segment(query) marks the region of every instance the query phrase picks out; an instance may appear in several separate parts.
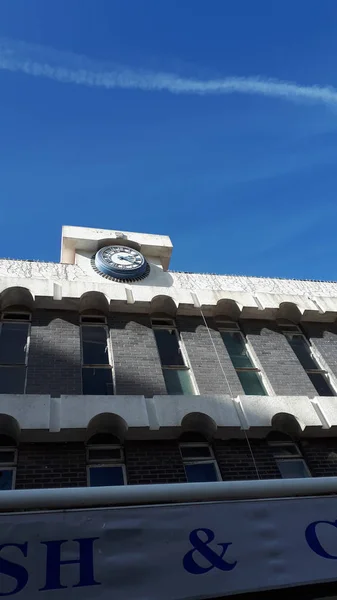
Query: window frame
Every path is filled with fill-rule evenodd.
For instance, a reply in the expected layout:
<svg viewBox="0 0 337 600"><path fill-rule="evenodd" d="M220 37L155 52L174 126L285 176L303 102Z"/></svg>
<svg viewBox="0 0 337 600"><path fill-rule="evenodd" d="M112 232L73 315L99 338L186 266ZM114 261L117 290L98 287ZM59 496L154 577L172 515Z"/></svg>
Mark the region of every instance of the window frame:
<svg viewBox="0 0 337 600"><path fill-rule="evenodd" d="M96 487L90 485L90 469L97 468L113 468L118 467L122 469L123 479L123 486L128 484L126 467L125 462L125 455L123 446L120 444L92 444L88 443L86 447L86 461L87 483L87 487ZM115 449L120 449L120 458L112 459L114 458L101 460L95 459L90 459L89 453L91 449L100 450L104 449L108 450ZM117 486L107 486L110 487L119 487Z"/></svg>
<svg viewBox="0 0 337 600"><path fill-rule="evenodd" d="M297 324L278 322L278 326L282 334L286 338L288 343L295 355L299 363L307 375L319 397L320 397L316 388L310 379L309 374L321 374L325 380L332 393L331 397L337 397L337 390L332 378L331 373L328 368L324 368L321 363L323 362L318 355L310 340ZM301 337L308 348L311 359L317 364L317 368L306 368L302 363L291 346L289 338L291 336Z"/></svg>
<svg viewBox="0 0 337 600"><path fill-rule="evenodd" d="M113 450L117 449L120 450L120 458L116 458L104 459L103 463L116 463L116 461L119 463L124 463L125 458L124 451L123 447L119 444L88 444L86 447L86 460L88 464L95 464L103 462L101 459L90 459L90 450L94 449L95 450Z"/></svg>
<svg viewBox="0 0 337 600"><path fill-rule="evenodd" d="M151 318L151 326L153 331L158 330L174 331L177 341L178 346L184 365L163 365L162 363L156 338L155 339L158 356L162 370L183 371L189 372L189 376L193 393L192 395L199 395L199 389L191 366L186 348L174 319L168 318Z"/></svg>
<svg viewBox="0 0 337 600"><path fill-rule="evenodd" d="M307 478L312 477L310 470L302 453L297 443L290 441L278 441L268 441L268 445L271 449L274 447L288 447L293 446L296 450L296 454L289 456L289 454L275 453L273 451L273 456L280 473L282 479L286 479L282 475L278 465L278 463L293 462L297 461L302 463L307 474ZM302 480L302 477L297 478Z"/></svg>
<svg viewBox="0 0 337 600"><path fill-rule="evenodd" d="M110 485L104 486L91 486L90 483L90 473L91 469L100 468L121 468L123 476L123 484L121 485L128 485L126 467L127 466L123 463L107 463L103 463L87 464L86 468L87 474L87 487L120 487L118 486L108 486Z"/></svg>
<svg viewBox="0 0 337 600"><path fill-rule="evenodd" d="M237 333L240 335L248 357L252 363L252 367L235 367L228 351L224 340L221 335L222 342L226 350L233 367L236 373L243 372L255 372L257 375L265 392L265 396L271 396L275 395L274 391L268 379L263 370L262 366L251 345L247 339L239 324L240 323L218 319L216 321L217 328L220 334L225 333ZM245 395L254 395L252 394L244 394Z"/></svg>
<svg viewBox="0 0 337 600"><path fill-rule="evenodd" d="M107 322L107 318L103 315L80 315L80 347L81 369L81 382L82 396L83 394L83 380L82 373L83 369L103 369L111 371L112 394L105 394L108 395L115 395L116 385L115 376L114 361L112 345L110 334L110 329ZM108 356L108 364L105 365L101 364L90 364L84 365L83 360L83 334L82 336L83 327L102 327L106 334L106 345ZM99 317L102 321L82 321L83 317L88 318L96 319Z"/></svg>
<svg viewBox="0 0 337 600"><path fill-rule="evenodd" d="M2 329L4 324L9 323L20 323L28 325L27 330L27 335L25 349L25 359L24 363L20 363L4 364L0 363L0 369L7 368L24 367L25 371L23 391L22 394L26 394L27 383L28 373L28 368L29 354L31 338L31 324L32 316L31 312L18 310L16 311L5 310L1 312L0 321L0 338L1 340ZM24 319L16 319L14 315L24 315L27 317Z"/></svg>
<svg viewBox="0 0 337 600"><path fill-rule="evenodd" d="M223 481L221 474L216 457L215 458L214 452L212 447L209 443L205 442L179 442L179 449L184 468L185 475L188 482L187 472L186 474L185 465L206 464L213 464L217 477L217 481ZM205 458L201 457L191 458L184 458L181 449L183 447L206 447L210 453L210 457Z"/></svg>
<svg viewBox="0 0 337 600"><path fill-rule="evenodd" d="M296 450L296 454L294 454L290 457L289 458L289 454L281 454L283 453L278 454L274 454L275 459L276 458L284 458L292 460L292 457L297 458L303 458L303 456L300 449L296 443L291 441L269 441L268 444L271 448L276 447L287 447L294 446Z"/></svg>
<svg viewBox="0 0 337 600"><path fill-rule="evenodd" d="M2 451L7 452L11 451L15 454L14 455L13 461L7 461L1 462L0 460L0 471L11 471L12 473L12 485L11 489L13 490L15 489L16 481L17 466L18 452L18 448L15 446L2 446L1 444L0 449L0 454ZM1 492L2 491L7 491L5 490L0 490L0 494Z"/></svg>

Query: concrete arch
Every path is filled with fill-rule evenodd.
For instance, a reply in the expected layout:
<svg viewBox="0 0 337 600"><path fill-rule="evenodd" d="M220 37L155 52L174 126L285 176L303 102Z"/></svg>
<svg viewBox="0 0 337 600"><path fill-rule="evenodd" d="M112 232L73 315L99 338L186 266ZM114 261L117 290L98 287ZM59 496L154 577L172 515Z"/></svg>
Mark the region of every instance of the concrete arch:
<svg viewBox="0 0 337 600"><path fill-rule="evenodd" d="M90 420L87 426L87 432L86 439L88 440L98 433L105 433L115 435L119 440L123 441L125 436L128 429L128 424L123 418L118 415L114 413L100 413L94 417Z"/></svg>
<svg viewBox="0 0 337 600"><path fill-rule="evenodd" d="M232 320L237 321L241 314L242 310L239 304L234 300L225 298L218 301L214 309L214 315L215 319L220 318L225 318L227 317Z"/></svg>
<svg viewBox="0 0 337 600"><path fill-rule="evenodd" d="M271 423L273 431L278 431L291 437L294 436L299 436L302 431L304 430L305 426L298 420L296 416L288 413L276 413L272 418Z"/></svg>
<svg viewBox="0 0 337 600"><path fill-rule="evenodd" d="M120 438L115 435L111 433L97 433L92 436L86 440L87 445L113 445L120 444Z"/></svg>
<svg viewBox="0 0 337 600"><path fill-rule="evenodd" d="M300 310L296 304L291 302L283 302L279 304L279 308L277 312L276 319L285 319L291 321L295 323L299 323L302 319L302 315Z"/></svg>
<svg viewBox="0 0 337 600"><path fill-rule="evenodd" d="M165 295L158 295L153 297L150 304L150 313L152 317L165 317L175 318L178 306L173 298L169 296Z"/></svg>
<svg viewBox="0 0 337 600"><path fill-rule="evenodd" d="M16 286L7 288L1 292L0 297L0 306L1 310L5 310L13 306L19 306L22 308L27 308L30 312L33 308L34 304L34 298L31 292L28 288Z"/></svg>
<svg viewBox="0 0 337 600"><path fill-rule="evenodd" d="M79 312L81 313L92 310L99 311L105 314L109 313L109 301L106 295L101 292L95 291L85 292L80 298L79 307Z"/></svg>
<svg viewBox="0 0 337 600"><path fill-rule="evenodd" d="M184 416L181 422L181 427L184 432L197 432L203 435L208 439L214 438L217 430L217 425L215 421L208 415L204 413L198 412L191 412Z"/></svg>
<svg viewBox="0 0 337 600"><path fill-rule="evenodd" d="M10 415L6 414L0 414L0 435L8 436L14 440L17 445L20 439L21 430L20 426L18 422L15 418Z"/></svg>

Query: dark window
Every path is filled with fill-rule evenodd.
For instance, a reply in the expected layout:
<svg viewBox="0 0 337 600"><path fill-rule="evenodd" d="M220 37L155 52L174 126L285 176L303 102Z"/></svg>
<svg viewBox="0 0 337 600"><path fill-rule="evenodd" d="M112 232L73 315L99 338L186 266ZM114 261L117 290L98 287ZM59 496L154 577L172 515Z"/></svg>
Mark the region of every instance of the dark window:
<svg viewBox="0 0 337 600"><path fill-rule="evenodd" d="M25 321L29 321L30 319L30 314L28 313L22 313L8 312L3 314L2 319L5 320Z"/></svg>
<svg viewBox="0 0 337 600"><path fill-rule="evenodd" d="M323 373L317 372L307 372L308 376L317 391L318 395L323 396L335 396L327 380L327 376Z"/></svg>
<svg viewBox="0 0 337 600"><path fill-rule="evenodd" d="M5 446L0 446L0 490L10 490L14 488L16 467L17 459L17 449L14 445L11 447L7 444L8 442L5 436L1 436L2 438L2 442L6 444ZM10 440L13 445L15 440Z"/></svg>
<svg viewBox="0 0 337 600"><path fill-rule="evenodd" d="M121 444L98 443L102 441L106 442L114 436L103 434L97 434L89 440L87 448L87 453L88 485L93 487L100 486L117 486L126 484L126 474L124 462L124 453Z"/></svg>
<svg viewBox="0 0 337 600"><path fill-rule="evenodd" d="M16 365L21 364L25 364L26 360L28 330L29 326L28 323L17 323L7 322L1 324L0 343L0 364L5 365L14 364Z"/></svg>
<svg viewBox="0 0 337 600"><path fill-rule="evenodd" d="M82 389L84 395L111 395L114 393L113 386L112 369L110 363L108 344L107 330L105 326L99 325L82 325L81 329L82 337Z"/></svg>
<svg viewBox="0 0 337 600"><path fill-rule="evenodd" d="M91 368L87 367L82 369L82 386L84 395L113 395L113 390L112 373L111 368Z"/></svg>
<svg viewBox="0 0 337 600"><path fill-rule="evenodd" d="M221 335L227 349L228 353L235 368L254 368L251 359L248 354L245 342L240 332L232 331L234 332L226 331L228 332L222 331Z"/></svg>
<svg viewBox="0 0 337 600"><path fill-rule="evenodd" d="M244 336L241 332L236 330L234 331L221 331L220 333L229 356L241 383L243 390L246 395L266 395L266 391L263 384L260 371L253 363L252 359L249 354Z"/></svg>
<svg viewBox="0 0 337 600"><path fill-rule="evenodd" d="M192 382L190 369L186 364L181 348L179 334L175 327L171 328L164 325L168 322L157 319L152 321L153 328L164 376L167 392L170 395L195 395L194 387Z"/></svg>
<svg viewBox="0 0 337 600"><path fill-rule="evenodd" d="M116 461L114 460L122 461L122 455L121 457L122 452L120 447L108 446L98 446L100 445L94 446L94 445L88 448L88 460L91 462Z"/></svg>
<svg viewBox="0 0 337 600"><path fill-rule="evenodd" d="M298 459L294 460L276 460L276 462L282 478L305 478L310 477L307 467L303 459Z"/></svg>
<svg viewBox="0 0 337 600"><path fill-rule="evenodd" d="M290 345L300 362L305 369L317 369L318 367L317 363L314 359L311 354L310 348L303 335L299 334L287 334L287 338Z"/></svg>
<svg viewBox="0 0 337 600"><path fill-rule="evenodd" d="M310 344L303 334L302 334L297 326L297 332L288 331L281 325L284 334L287 338L288 342L311 381L319 396L334 396L335 394L330 384L327 371L321 368L316 358L313 354L312 349Z"/></svg>
<svg viewBox="0 0 337 600"><path fill-rule="evenodd" d="M185 445L181 444L180 448L183 459L196 459L203 458L208 459L213 457L211 450L208 445L204 444L203 445L191 444L192 445L187 444Z"/></svg>
<svg viewBox="0 0 337 600"><path fill-rule="evenodd" d="M91 466L89 469L89 484L91 487L104 486L119 486L125 484L124 477L123 466L99 466L95 467Z"/></svg>
<svg viewBox="0 0 337 600"><path fill-rule="evenodd" d="M25 390L27 351L28 345L27 341L29 329L29 324L21 322L11 322L7 321L0 324L0 394L11 394L13 393L22 394ZM13 315L8 314L4 316L8 317ZM24 315L27 321L27 315Z"/></svg>
<svg viewBox="0 0 337 600"><path fill-rule="evenodd" d="M82 343L83 365L109 365L109 356L107 342L107 332L104 326L82 326Z"/></svg>
<svg viewBox="0 0 337 600"><path fill-rule="evenodd" d="M23 394L25 390L26 370L25 366L0 366L0 394Z"/></svg>
<svg viewBox="0 0 337 600"><path fill-rule="evenodd" d="M106 318L102 315L92 315L88 316L82 315L80 321L81 319L81 323L106 323Z"/></svg>
<svg viewBox="0 0 337 600"><path fill-rule="evenodd" d="M9 469L3 468L2 469L0 465L0 490L9 490L13 489L14 485L14 473L15 475L14 469Z"/></svg>
<svg viewBox="0 0 337 600"><path fill-rule="evenodd" d="M218 481L218 477L217 473L216 468L213 462L208 463L203 463L185 464L185 469L186 477L188 482L209 482Z"/></svg>
<svg viewBox="0 0 337 600"><path fill-rule="evenodd" d="M170 330L168 329L154 329L155 336L161 361L163 366L184 366L184 361L179 347L177 334L175 329Z"/></svg>
<svg viewBox="0 0 337 600"><path fill-rule="evenodd" d="M180 443L180 450L185 470L186 477L188 482L204 482L217 481L221 479L219 470L212 449L208 443Z"/></svg>
<svg viewBox="0 0 337 600"><path fill-rule="evenodd" d="M281 441L272 442L269 443L282 478L299 478L310 477L310 473L299 448L298 445L290 441L283 442Z"/></svg>

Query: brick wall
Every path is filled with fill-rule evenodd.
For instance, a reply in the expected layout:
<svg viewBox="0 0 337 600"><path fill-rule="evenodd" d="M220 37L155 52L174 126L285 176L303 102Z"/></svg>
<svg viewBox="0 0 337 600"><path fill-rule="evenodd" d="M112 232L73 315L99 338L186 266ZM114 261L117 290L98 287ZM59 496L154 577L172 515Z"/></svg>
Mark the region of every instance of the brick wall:
<svg viewBox="0 0 337 600"><path fill-rule="evenodd" d="M300 445L303 456L305 459L312 476L316 477L331 476L337 476L337 438L332 438L330 439L323 439L303 440Z"/></svg>
<svg viewBox="0 0 337 600"><path fill-rule="evenodd" d="M18 455L18 461L16 477L16 489L33 488L83 487L87 485L86 474L86 463L85 448L83 443L48 443L40 444L24 444L20 445Z"/></svg>
<svg viewBox="0 0 337 600"><path fill-rule="evenodd" d="M109 318L110 333L112 344L116 382L116 394L153 396L167 393L154 334L148 317L138 316L125 316L116 314Z"/></svg>
<svg viewBox="0 0 337 600"><path fill-rule="evenodd" d="M303 325L303 330L310 339L312 346L316 348L331 370L333 374L337 377L337 328L336 324L330 324L308 323Z"/></svg>
<svg viewBox="0 0 337 600"><path fill-rule="evenodd" d="M33 313L31 329L26 393L50 394L56 396L63 394L81 394L81 357L79 323L78 314L70 311L44 311ZM108 319L113 352L117 394L142 394L146 396L167 394L154 335L149 318L145 316L112 314ZM235 396L244 392L220 335L212 319L207 319L211 338L200 317L177 318L177 323L201 395L226 394L231 393ZM283 334L271 322L243 321L242 326L276 395L305 395L312 397L316 395L316 391ZM311 340L337 377L337 326L310 324L305 325L305 329ZM223 367L230 386L231 392L222 373ZM222 369L217 358L213 343L221 360Z"/></svg>
<svg viewBox="0 0 337 600"><path fill-rule="evenodd" d="M272 386L276 395L302 395L312 397L316 396L317 392L311 382L285 337L271 322L246 321L242 321L242 327L260 362L262 367Z"/></svg>
<svg viewBox="0 0 337 600"><path fill-rule="evenodd" d="M84 443L37 443L35 444L22 444L19 448L16 481L16 488L80 487L87 485L85 447ZM177 483L187 482L180 453L178 440L158 440L156 441L127 441L124 445L128 484ZM214 439L212 445L223 480L230 481L257 479L256 469L246 440L231 439L226 441ZM304 439L299 444L312 476L337 476L337 438L325 439ZM249 440L260 477L264 479L280 478L280 474L271 450L266 440Z"/></svg>
<svg viewBox="0 0 337 600"><path fill-rule="evenodd" d="M52 311L37 311L33 316L32 320L28 364L28 369L26 393L31 394L50 394L56 396L63 394L82 394L81 369L81 355L79 321L78 314L67 311L60 312ZM149 317L112 315L109 319L110 332L112 344L116 382L116 394L130 394L150 396L157 394L167 394L156 344Z"/></svg>
<svg viewBox="0 0 337 600"><path fill-rule="evenodd" d="M186 482L186 478L178 444L175 440L171 441L143 441L127 442L125 445L125 454L128 479L128 484L172 483L181 483Z"/></svg>
<svg viewBox="0 0 337 600"><path fill-rule="evenodd" d="M63 394L82 394L81 369L80 340L78 322L78 314L67 311L37 311L32 317L28 363L26 394L50 394L56 396Z"/></svg>
<svg viewBox="0 0 337 600"><path fill-rule="evenodd" d="M238 377L230 359L220 334L217 330L212 319L206 319L212 339L212 340L201 318L188 317L184 318L177 318L177 324L188 355L189 360L201 395L226 394L232 394L236 396L244 393ZM230 391L220 365L214 348L214 344L222 366L224 370L231 389Z"/></svg>
<svg viewBox="0 0 337 600"><path fill-rule="evenodd" d="M253 459L246 440L238 440L234 439L229 441L214 440L213 447L221 473L223 480L228 481L257 479L257 474ZM279 478L280 474L270 448L265 440L249 440L259 474L260 479L268 479Z"/></svg>

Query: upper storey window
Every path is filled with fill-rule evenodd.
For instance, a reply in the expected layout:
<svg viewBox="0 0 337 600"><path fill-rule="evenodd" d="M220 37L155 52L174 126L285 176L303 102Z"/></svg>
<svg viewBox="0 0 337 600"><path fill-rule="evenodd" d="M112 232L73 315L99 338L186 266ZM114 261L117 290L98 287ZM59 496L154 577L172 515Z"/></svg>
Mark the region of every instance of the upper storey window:
<svg viewBox="0 0 337 600"><path fill-rule="evenodd" d="M99 486L117 486L127 484L126 470L125 465L123 448L120 444L119 440L112 435L108 434L100 434L98 433L89 440L87 447L87 466L88 486L94 487Z"/></svg>
<svg viewBox="0 0 337 600"><path fill-rule="evenodd" d="M14 311L9 310L1 314L0 331L0 394L10 393L21 394L25 392L29 340L30 326L30 313L22 310Z"/></svg>
<svg viewBox="0 0 337 600"><path fill-rule="evenodd" d="M160 358L168 395L192 395L196 393L193 383L187 356L184 350L180 336L173 319L153 319L152 324Z"/></svg>
<svg viewBox="0 0 337 600"><path fill-rule="evenodd" d="M298 326L289 322L280 322L279 326L283 333L287 339L289 344L306 372L317 392L321 396L334 396L335 394L330 382L328 372L319 364L319 360L315 355L312 347L309 341Z"/></svg>
<svg viewBox="0 0 337 600"><path fill-rule="evenodd" d="M281 477L286 479L291 478L305 478L311 476L310 472L299 447L298 444L294 443L292 439L281 433L274 432L269 437L268 442L274 456L278 468L280 472Z"/></svg>
<svg viewBox="0 0 337 600"><path fill-rule="evenodd" d="M242 386L243 390L246 395L266 395L266 390L263 383L261 371L255 364L245 337L241 331L238 324L233 322L219 321L218 326L222 339L227 350L228 354L235 369Z"/></svg>
<svg viewBox="0 0 337 600"><path fill-rule="evenodd" d="M81 315L81 339L82 361L82 384L83 394L88 395L109 395L113 394L112 360L108 329L105 316L96 315Z"/></svg>

